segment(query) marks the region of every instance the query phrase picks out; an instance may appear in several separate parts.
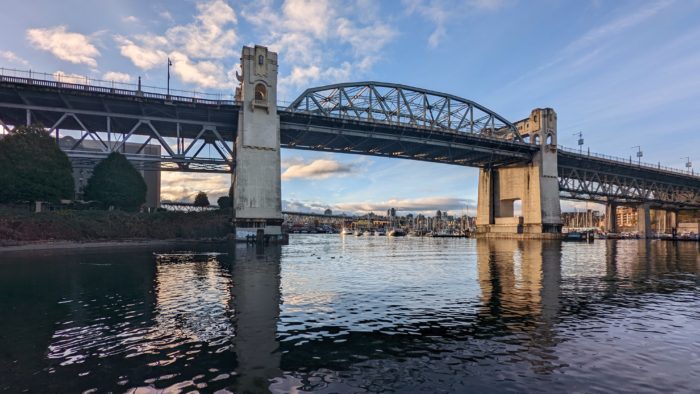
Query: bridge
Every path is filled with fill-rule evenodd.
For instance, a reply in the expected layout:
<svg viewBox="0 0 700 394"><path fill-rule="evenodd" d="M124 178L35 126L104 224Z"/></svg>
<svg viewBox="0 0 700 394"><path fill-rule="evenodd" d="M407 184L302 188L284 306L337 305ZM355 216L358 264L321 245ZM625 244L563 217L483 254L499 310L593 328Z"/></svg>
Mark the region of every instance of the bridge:
<svg viewBox="0 0 700 394"><path fill-rule="evenodd" d="M16 125L44 124L77 167L89 168L115 150L124 153L137 167L145 170L232 173L236 222L239 229L277 234L282 220L280 184L280 148L299 149L399 158L480 168L478 226L483 234L545 236L561 232L559 198L601 202L608 205L609 228L614 228L615 206L632 205L641 208L640 231L649 232L649 209L664 209L673 215L680 209L700 209L700 177L694 173L606 156L572 151L557 145L557 115L551 108L534 109L527 118L513 122L476 102L453 95L403 85L379 82L342 83L308 89L289 105L279 107L276 95L277 77L277 55L260 46L242 48L240 85L232 98L172 91L162 92L98 81L79 83L37 77L28 73L0 72L0 126L11 132ZM523 216L514 217L514 205L520 199Z"/></svg>

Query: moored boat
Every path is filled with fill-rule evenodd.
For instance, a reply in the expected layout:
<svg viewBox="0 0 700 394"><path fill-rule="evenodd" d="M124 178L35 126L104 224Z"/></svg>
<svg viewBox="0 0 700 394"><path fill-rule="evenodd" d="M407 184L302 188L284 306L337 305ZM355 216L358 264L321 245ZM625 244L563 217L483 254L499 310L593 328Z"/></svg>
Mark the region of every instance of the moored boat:
<svg viewBox="0 0 700 394"><path fill-rule="evenodd" d="M403 229L399 228L393 228L393 229L389 231L387 235L390 236L396 237L401 236L406 236L406 232Z"/></svg>

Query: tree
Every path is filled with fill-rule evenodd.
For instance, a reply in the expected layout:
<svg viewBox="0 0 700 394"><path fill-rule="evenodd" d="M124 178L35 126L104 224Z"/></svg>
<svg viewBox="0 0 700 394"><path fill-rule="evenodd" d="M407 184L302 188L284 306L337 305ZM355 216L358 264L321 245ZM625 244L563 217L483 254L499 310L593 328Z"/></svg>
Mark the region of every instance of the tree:
<svg viewBox="0 0 700 394"><path fill-rule="evenodd" d="M194 200L194 206L199 207L206 207L210 205L207 194L201 191L196 195L196 196Z"/></svg>
<svg viewBox="0 0 700 394"><path fill-rule="evenodd" d="M229 189L228 196L224 196L220 197L217 201L217 203L222 210L231 210L233 207L233 185L231 185Z"/></svg>
<svg viewBox="0 0 700 394"><path fill-rule="evenodd" d="M135 169L125 156L117 152L113 152L106 158L96 165L84 191L84 198L88 200L95 200L100 202L107 207L113 206L125 210L136 210L144 204L146 199L147 186L140 172Z"/></svg>
<svg viewBox="0 0 700 394"><path fill-rule="evenodd" d="M220 209L223 210L231 210L232 208L232 202L230 197L226 196L222 196L218 198L217 203Z"/></svg>
<svg viewBox="0 0 700 394"><path fill-rule="evenodd" d="M74 195L74 182L71 164L67 156L58 146L53 138L40 125L19 126L11 133L0 140L0 202L29 201L72 199Z"/></svg>

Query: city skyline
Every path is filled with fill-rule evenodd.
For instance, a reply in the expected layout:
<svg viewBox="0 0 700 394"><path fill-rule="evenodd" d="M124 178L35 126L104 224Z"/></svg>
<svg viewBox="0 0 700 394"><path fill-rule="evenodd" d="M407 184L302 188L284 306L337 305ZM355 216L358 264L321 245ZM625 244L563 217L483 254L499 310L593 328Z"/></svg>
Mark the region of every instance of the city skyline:
<svg viewBox="0 0 700 394"><path fill-rule="evenodd" d="M534 107L553 107L559 114L559 144L574 148L582 131L586 150L623 157L634 156L638 145L644 151L643 161L681 168L700 142L692 116L700 101L700 80L694 71L700 66L700 30L694 22L700 12L700 2L667 1L563 4L489 0L454 2L405 1L398 3L299 1L247 3L217 0L178 3L153 2L144 7L136 1L92 3L76 1L8 4L8 13L31 16L5 21L7 34L0 38L0 63L5 67L39 70L62 75L78 75L134 83L140 75L144 84L165 87L167 58L173 61L171 87L177 89L232 93L241 45L263 44L280 53L280 99L289 102L306 88L341 81L375 80L395 82L453 94L479 102L513 121L526 117ZM282 150L282 197L285 210L382 212L391 207L418 213L446 210L453 213L475 209L477 169L449 165L348 155ZM203 189L212 201L227 192L231 177L193 174L163 173L162 199L186 199ZM585 203L562 202L562 208L583 207Z"/></svg>

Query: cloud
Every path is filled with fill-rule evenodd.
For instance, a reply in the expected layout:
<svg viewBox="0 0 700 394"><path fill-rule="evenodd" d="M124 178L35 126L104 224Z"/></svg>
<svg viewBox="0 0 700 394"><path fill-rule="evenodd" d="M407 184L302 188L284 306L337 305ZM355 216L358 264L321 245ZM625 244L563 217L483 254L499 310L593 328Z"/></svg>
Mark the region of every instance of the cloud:
<svg viewBox="0 0 700 394"><path fill-rule="evenodd" d="M166 31L165 35L171 45L191 58L222 58L233 55L238 39L236 31L228 26L237 23L237 18L233 9L222 0L214 0L209 2L199 3L196 7L199 13L195 17L195 22L185 25L174 26Z"/></svg>
<svg viewBox="0 0 700 394"><path fill-rule="evenodd" d="M234 56L237 51L238 35L234 28L237 18L235 10L222 0L212 0L197 3L193 23L172 26L162 34L146 34L130 36L116 35L114 38L122 55L130 60L138 68L146 70L165 65L169 56L173 63L173 74L185 83L205 88L229 88L234 86L222 62ZM164 11L161 16L172 21L172 15Z"/></svg>
<svg viewBox="0 0 700 394"><path fill-rule="evenodd" d="M15 54L14 52L10 51L6 51L0 50L0 59L12 63L19 64L23 66L29 66L29 62Z"/></svg>
<svg viewBox="0 0 700 394"><path fill-rule="evenodd" d="M282 205L284 211L322 213L326 209L330 209L336 214L344 213L357 215L372 212L381 215L391 208L395 208L401 216L410 213L420 213L425 215L432 216L439 210L459 215L467 213L467 203L472 208L469 214L473 216L476 212L473 208L476 204L475 200L443 196L436 196L432 197L427 197L411 199L391 199L383 201L347 202L332 204L315 201L283 200Z"/></svg>
<svg viewBox="0 0 700 394"><path fill-rule="evenodd" d="M64 72L59 70L52 74L54 80L61 82L81 84L87 84L89 81L88 77L84 75L69 73Z"/></svg>
<svg viewBox="0 0 700 394"><path fill-rule="evenodd" d="M307 179L326 179L335 176L343 176L351 174L355 171L355 164L343 163L330 159L316 159L309 163L304 163L292 164L287 167L282 174L282 179L287 180L300 178Z"/></svg>
<svg viewBox="0 0 700 394"><path fill-rule="evenodd" d="M129 74L118 72L111 71L104 74L103 73L102 79L109 81L127 83L131 81L131 77Z"/></svg>
<svg viewBox="0 0 700 394"><path fill-rule="evenodd" d="M50 52L59 59L76 64L85 64L93 68L97 66L96 58L101 54L96 47L90 42L90 38L82 34L70 32L66 31L66 26L58 26L51 28L36 28L27 30L27 40L36 48Z"/></svg>
<svg viewBox="0 0 700 394"><path fill-rule="evenodd" d="M128 23L135 23L139 22L139 18L135 16L132 15L121 18L123 19L121 20Z"/></svg>
<svg viewBox="0 0 700 394"><path fill-rule="evenodd" d="M659 1L647 6L641 6L634 12L625 14L621 17L613 20L605 24L590 30L582 36L568 45L564 52L570 52L578 50L596 43L618 34L627 29L637 25L647 20L672 4L672 1Z"/></svg>
<svg viewBox="0 0 700 394"><path fill-rule="evenodd" d="M427 197L411 199L390 199L385 201L373 202L359 202L339 203L334 205L334 208L341 211L358 212L383 212L394 207L397 211L406 212L434 212L438 210L457 211L466 210L467 204L474 206L476 202L472 200L462 198L435 196L437 197Z"/></svg>
<svg viewBox="0 0 700 394"><path fill-rule="evenodd" d="M221 81L226 78L222 65L211 61L204 61L194 62L185 55L179 52L171 52L172 69L174 74L180 77L183 82L195 84L204 88L212 88L221 87L227 83Z"/></svg>
<svg viewBox="0 0 700 394"><path fill-rule="evenodd" d="M454 0L450 1L426 0L404 0L403 3L405 7L407 14L416 14L428 20L434 24L435 28L428 39L428 43L429 47L434 48L438 46L443 38L447 36L447 24L458 17L462 17L471 13L480 12L489 12L498 10L504 7L508 2L507 0L478 0L458 1Z"/></svg>
<svg viewBox="0 0 700 394"><path fill-rule="evenodd" d="M164 64L167 60L167 53L158 47L167 45L167 41L163 37L138 35L136 39L140 41L140 45L125 37L117 35L114 38L120 49L121 55L130 59L135 66L141 69L146 70L150 69L158 65Z"/></svg>
<svg viewBox="0 0 700 394"><path fill-rule="evenodd" d="M205 192L208 196L209 200L212 204L216 204L216 200L222 196L228 195L229 188L231 184L231 176L227 174L200 174L168 172L161 172L161 199L171 201L193 202L194 198L199 191Z"/></svg>
<svg viewBox="0 0 700 394"><path fill-rule="evenodd" d="M278 89L280 98L290 91L314 83L324 82L328 83L346 80L352 75L358 76L368 71L378 58L378 54L398 35L389 17L379 14L375 5L365 0L346 1L341 3L324 0L288 0L283 3L281 10L274 9L272 1L261 1L243 8L241 16L255 26L264 34L271 50L279 52L281 64L288 66L291 71L285 75L280 75ZM352 11L362 9L361 15Z"/></svg>

